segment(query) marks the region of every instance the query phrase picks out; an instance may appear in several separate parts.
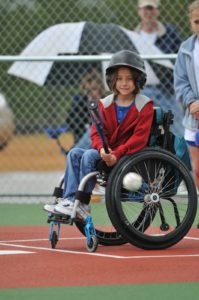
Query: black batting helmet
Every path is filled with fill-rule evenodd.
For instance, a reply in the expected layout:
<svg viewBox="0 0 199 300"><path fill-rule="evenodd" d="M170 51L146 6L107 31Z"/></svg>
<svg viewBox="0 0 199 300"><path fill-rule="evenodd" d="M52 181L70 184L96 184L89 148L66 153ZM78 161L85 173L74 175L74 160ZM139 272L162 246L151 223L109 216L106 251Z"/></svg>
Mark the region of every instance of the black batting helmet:
<svg viewBox="0 0 199 300"><path fill-rule="evenodd" d="M111 75L114 73L115 69L121 66L126 66L131 68L137 71L141 74L140 75L136 80L138 85L141 89L143 88L146 82L146 75L144 63L143 59L142 59L138 53L128 50L123 50L114 54L111 59L108 67L106 70L106 82L110 89L111 79Z"/></svg>

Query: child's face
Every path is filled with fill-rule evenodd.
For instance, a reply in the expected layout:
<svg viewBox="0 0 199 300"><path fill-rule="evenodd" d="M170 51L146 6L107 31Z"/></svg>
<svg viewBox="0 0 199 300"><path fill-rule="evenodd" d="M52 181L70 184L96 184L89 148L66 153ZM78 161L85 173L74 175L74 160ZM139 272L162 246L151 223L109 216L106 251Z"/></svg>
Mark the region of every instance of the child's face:
<svg viewBox="0 0 199 300"><path fill-rule="evenodd" d="M116 84L116 89L118 92L118 94L124 97L129 98L127 97L132 97L132 95L135 89L135 84L132 73L130 69L131 68L126 67L122 67L117 70Z"/></svg>
<svg viewBox="0 0 199 300"><path fill-rule="evenodd" d="M199 9L194 9L196 10L193 10L191 15L190 20L192 30L198 37L199 39Z"/></svg>

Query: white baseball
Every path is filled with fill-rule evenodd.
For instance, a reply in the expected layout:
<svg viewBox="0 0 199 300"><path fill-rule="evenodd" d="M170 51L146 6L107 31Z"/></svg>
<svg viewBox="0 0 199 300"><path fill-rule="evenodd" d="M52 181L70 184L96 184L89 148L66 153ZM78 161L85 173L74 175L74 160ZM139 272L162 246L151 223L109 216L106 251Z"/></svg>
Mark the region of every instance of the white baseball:
<svg viewBox="0 0 199 300"><path fill-rule="evenodd" d="M140 189L142 185L142 178L139 174L132 172L130 172L126 174L123 179L123 187L128 190L131 191L136 191Z"/></svg>

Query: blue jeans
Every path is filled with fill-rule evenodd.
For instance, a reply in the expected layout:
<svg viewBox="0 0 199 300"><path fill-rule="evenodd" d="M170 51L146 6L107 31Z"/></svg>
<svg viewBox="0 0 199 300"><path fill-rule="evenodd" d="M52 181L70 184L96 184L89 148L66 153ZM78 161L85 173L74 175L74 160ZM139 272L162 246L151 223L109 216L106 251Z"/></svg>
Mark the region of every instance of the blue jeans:
<svg viewBox="0 0 199 300"><path fill-rule="evenodd" d="M182 124L183 116L184 115L183 110L180 104L178 103L173 94L163 94L163 93L158 87L154 86L146 86L142 92L143 94L147 96L154 101L154 106L159 106L165 113L169 110L171 110L174 115L174 122L171 126L171 131L176 135L180 136L184 136L184 129Z"/></svg>
<svg viewBox="0 0 199 300"><path fill-rule="evenodd" d="M81 148L88 149L92 148L90 136L91 128L89 127L83 135L73 147L74 148Z"/></svg>
<svg viewBox="0 0 199 300"><path fill-rule="evenodd" d="M86 150L81 148L74 148L69 151L67 158L67 164L64 179L64 185L63 198L67 198L72 201L76 200L75 199L75 194L78 189L80 181L81 181L84 176L96 170L96 165L97 161L101 158L98 151L94 149L90 149ZM84 192L91 194L94 187L96 183L96 179L94 178L92 179L91 179L87 182L85 187Z"/></svg>

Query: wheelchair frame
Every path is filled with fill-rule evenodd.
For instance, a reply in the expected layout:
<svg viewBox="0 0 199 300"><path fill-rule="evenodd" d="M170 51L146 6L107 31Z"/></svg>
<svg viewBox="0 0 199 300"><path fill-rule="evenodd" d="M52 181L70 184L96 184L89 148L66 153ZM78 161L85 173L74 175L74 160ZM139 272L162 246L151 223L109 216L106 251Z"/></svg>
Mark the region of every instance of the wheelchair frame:
<svg viewBox="0 0 199 300"><path fill-rule="evenodd" d="M189 230L194 220L197 209L197 194L193 179L187 167L173 154L166 150L168 143L169 127L172 122L172 114L169 112L163 115L161 109L156 109L150 138L149 145L154 138L156 143L160 134L163 138L162 147L149 147L131 155L122 158L114 168L108 177L105 202L108 215L113 225L114 231L108 232L104 232L95 228L93 222L91 215L85 212L84 221L79 221L76 217L76 209L79 203L79 199L76 199L72 216L68 217L52 215L47 219L50 224L49 238L52 248L55 248L59 238L60 228L60 223L73 225L71 224L75 223L80 232L86 236L86 245L88 252L95 252L99 243L103 245L121 245L127 242L144 249L163 249L171 246L180 241ZM172 176L172 172L176 173L186 186L187 197L186 204L183 208L187 211L183 214L179 205L180 201L175 199L177 191L170 195L163 195L162 184L168 185L164 178L161 183L158 178L159 174L153 175L149 174L154 178L148 178L148 187L153 180L153 189L149 191L149 188L144 191L140 203L136 204L132 201L124 200L123 197L124 189L122 185L123 177L130 171L135 171L139 164L144 165L145 171L151 173L146 169L143 157L151 167L153 162L159 171L162 170L160 166L164 166L166 172L170 172L173 179L169 179L168 174L166 179L173 180L176 184L176 178ZM78 191L83 191L87 181L94 177L99 177L104 175L97 170L85 176L79 184ZM140 210L134 215L131 211L131 219L127 216L125 204L131 202L130 206ZM148 232L155 221L160 223L155 237ZM63 177L59 184L59 193L55 193L58 199L61 195L61 188L63 184ZM173 216L168 216L166 211L169 204L171 204ZM165 135L163 137L159 125L163 125ZM146 181L146 175L140 174ZM54 226L58 226L58 230L54 230ZM152 173L156 173L154 167ZM172 221L166 219L171 217ZM159 190L157 186L162 186Z"/></svg>

